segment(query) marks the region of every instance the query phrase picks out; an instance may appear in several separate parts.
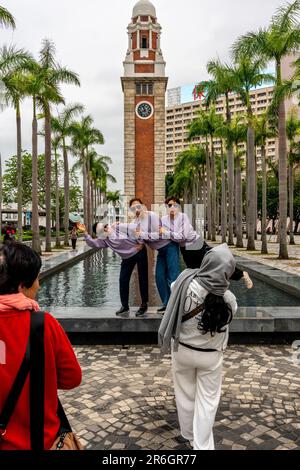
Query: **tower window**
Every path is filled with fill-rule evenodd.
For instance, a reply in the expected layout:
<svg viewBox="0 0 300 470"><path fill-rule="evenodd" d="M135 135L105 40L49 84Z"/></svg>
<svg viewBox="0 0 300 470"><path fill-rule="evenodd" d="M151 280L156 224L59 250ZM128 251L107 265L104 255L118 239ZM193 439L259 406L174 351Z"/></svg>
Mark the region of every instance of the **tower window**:
<svg viewBox="0 0 300 470"><path fill-rule="evenodd" d="M141 48L144 49L148 49L148 40L147 36L142 36L141 41Z"/></svg>
<svg viewBox="0 0 300 470"><path fill-rule="evenodd" d="M139 95L153 95L153 84L151 83L136 83L136 94Z"/></svg>

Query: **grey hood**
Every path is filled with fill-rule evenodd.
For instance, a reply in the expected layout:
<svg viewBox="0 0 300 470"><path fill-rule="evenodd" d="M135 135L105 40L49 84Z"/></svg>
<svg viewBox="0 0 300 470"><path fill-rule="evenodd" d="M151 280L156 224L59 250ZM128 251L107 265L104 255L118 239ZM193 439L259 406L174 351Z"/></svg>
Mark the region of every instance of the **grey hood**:
<svg viewBox="0 0 300 470"><path fill-rule="evenodd" d="M205 255L197 275L195 278L197 282L209 292L219 296L223 296L229 287L231 276L235 270L236 264L235 260L227 244L222 244L210 250Z"/></svg>

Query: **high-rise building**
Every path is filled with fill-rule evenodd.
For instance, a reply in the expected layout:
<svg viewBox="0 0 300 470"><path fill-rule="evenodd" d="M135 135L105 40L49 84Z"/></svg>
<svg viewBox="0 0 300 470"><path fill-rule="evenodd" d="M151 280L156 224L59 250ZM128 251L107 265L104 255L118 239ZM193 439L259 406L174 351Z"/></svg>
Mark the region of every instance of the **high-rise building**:
<svg viewBox="0 0 300 470"><path fill-rule="evenodd" d="M125 196L130 197L140 197L150 209L152 204L159 203L164 199L165 191L164 177L165 173L165 93L168 80L165 76L165 63L161 49L160 39L161 35L161 27L157 20L155 6L148 0L139 0L133 8L132 18L128 28L128 48L124 64L124 75L121 79L124 96L124 162Z"/></svg>
<svg viewBox="0 0 300 470"><path fill-rule="evenodd" d="M204 105L202 100L195 100L197 101L179 102L166 108L166 173L169 174L173 172L176 158L179 153L187 149L191 143L187 140L188 132L188 125L193 119L197 118L197 114ZM264 114L272 101L274 90L274 85L261 87L251 91L251 102L254 115L258 116ZM246 109L240 98L237 94L233 93L229 97L230 105L230 109L232 116L242 116L246 114ZM282 62L282 76L283 80L291 78L293 71L293 62L300 57L299 52L286 57ZM274 160L277 154L277 138L267 140L266 155L269 159ZM217 114L221 115L226 119L226 104L225 97L221 96L215 104ZM285 106L287 115L291 108L298 105L298 114L300 119L300 110L297 99L286 99ZM221 148L221 143L219 139L215 139L214 143L215 151L220 154ZM258 171L261 166L261 150L257 147L257 157ZM197 138L192 142L196 144L205 143L205 139ZM238 148L246 154L246 145L241 143ZM167 91L172 97L172 89ZM186 93L181 93L181 96L186 96ZM191 88L188 96L191 96Z"/></svg>

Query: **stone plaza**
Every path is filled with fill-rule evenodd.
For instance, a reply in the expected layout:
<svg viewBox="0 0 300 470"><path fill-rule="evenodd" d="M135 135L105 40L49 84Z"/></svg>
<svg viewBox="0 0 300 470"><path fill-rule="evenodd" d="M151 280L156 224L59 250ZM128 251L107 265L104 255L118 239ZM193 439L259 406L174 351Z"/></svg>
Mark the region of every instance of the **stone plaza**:
<svg viewBox="0 0 300 470"><path fill-rule="evenodd" d="M88 450L182 450L190 448L176 442L175 438L179 433L172 381L170 356L162 357L157 346L103 346L79 346L75 348L83 371L83 384L77 389L60 394L71 423ZM300 380L300 358L297 359L291 346L258 346L230 345L224 356L222 397L216 419L214 430L216 449L231 450L292 450L300 447L300 398L299 394Z"/></svg>

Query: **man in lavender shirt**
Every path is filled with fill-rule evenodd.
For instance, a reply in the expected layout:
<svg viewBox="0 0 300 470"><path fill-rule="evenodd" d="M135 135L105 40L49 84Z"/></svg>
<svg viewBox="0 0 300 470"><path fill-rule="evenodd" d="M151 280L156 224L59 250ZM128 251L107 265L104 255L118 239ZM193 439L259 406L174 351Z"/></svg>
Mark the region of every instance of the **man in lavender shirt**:
<svg viewBox="0 0 300 470"><path fill-rule="evenodd" d="M136 239L128 230L127 226L125 231L123 227L117 225L114 227L110 227L106 224L98 223L96 229L97 239L93 239L86 231L84 235L86 242L90 247L102 249L109 247L122 258L121 268L119 281L120 289L121 307L115 314L120 315L129 313L129 287L131 275L136 264L138 268L140 293L141 292L142 304L135 316L141 316L147 311L148 301L148 274L147 251L143 241Z"/></svg>
<svg viewBox="0 0 300 470"><path fill-rule="evenodd" d="M135 198L130 201L130 211L135 219L129 225L135 232L137 238L144 241L151 249L158 251L156 267L156 283L158 291L162 301L162 305L157 311L161 313L165 311L170 295L170 286L177 278L180 273L179 260L179 247L177 242L174 242L169 233L163 233L162 224L158 215L153 212L147 210L139 198Z"/></svg>

